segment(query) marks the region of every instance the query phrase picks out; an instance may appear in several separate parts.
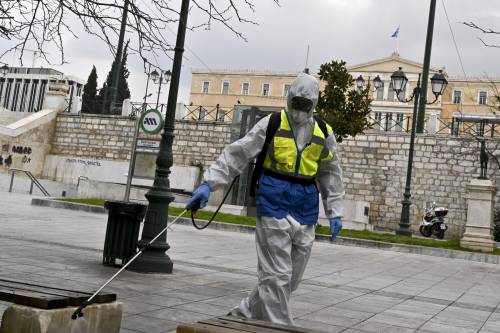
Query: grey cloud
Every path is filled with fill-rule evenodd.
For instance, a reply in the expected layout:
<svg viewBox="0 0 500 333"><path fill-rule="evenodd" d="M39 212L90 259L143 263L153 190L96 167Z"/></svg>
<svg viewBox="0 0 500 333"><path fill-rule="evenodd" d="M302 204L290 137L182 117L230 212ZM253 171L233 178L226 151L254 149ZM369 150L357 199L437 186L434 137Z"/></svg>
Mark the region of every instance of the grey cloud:
<svg viewBox="0 0 500 333"><path fill-rule="evenodd" d="M256 11L252 16L260 25L237 24L236 28L245 33L248 43L236 38L230 31L214 23L209 30L188 31L186 38L186 47L194 51L210 69L244 69L300 71L305 65L307 45L311 45L309 67L314 71L322 63L336 59L344 59L350 65L388 56L395 50L395 40L389 37L400 24L399 51L401 56L417 61L423 60L429 1L395 0L281 0L282 7L276 6L272 0L256 0ZM485 72L492 76L500 76L500 49L485 49L477 38L481 34L462 25L460 21L474 21L479 24L500 30L500 2L490 1L445 0L452 27L456 35L467 74L472 75L481 75ZM80 39L68 43L67 55L71 63L60 68L65 71L86 79L93 63L97 66L100 82L104 80L112 61L111 53L100 40L83 35ZM451 75L462 75L441 2L438 0L432 56L432 65L438 67L445 66ZM140 101L144 94L146 77L140 59L131 55L128 66L131 72L129 82L134 100ZM206 68L190 51L186 49L182 72L179 100L188 102L191 68ZM204 21L200 13L195 13L188 19L194 24ZM164 69L171 68L172 61L166 57L159 60ZM491 36L487 40L500 44L500 37ZM166 34L174 43L174 36L166 30ZM160 100L166 102L166 88ZM0 51L4 46L5 42L0 40ZM149 101L156 100L154 94Z"/></svg>

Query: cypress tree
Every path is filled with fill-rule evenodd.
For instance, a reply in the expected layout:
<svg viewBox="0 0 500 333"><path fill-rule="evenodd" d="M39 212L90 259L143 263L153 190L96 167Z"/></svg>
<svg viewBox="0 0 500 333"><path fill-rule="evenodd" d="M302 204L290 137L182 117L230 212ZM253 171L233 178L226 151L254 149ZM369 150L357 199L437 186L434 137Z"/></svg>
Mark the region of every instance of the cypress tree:
<svg viewBox="0 0 500 333"><path fill-rule="evenodd" d="M116 103L121 105L124 99L130 98L130 92L127 80L129 75L129 71L126 67L127 58L128 54L127 51L129 42L127 42L125 46L123 55L119 70L119 77ZM115 61L113 61L111 69L108 73L106 80L102 88L99 92L99 96L98 96L100 112L109 113L111 112L110 108L111 98L111 91L113 71L115 67ZM105 104L103 109L103 103Z"/></svg>
<svg viewBox="0 0 500 333"><path fill-rule="evenodd" d="M84 86L83 91L82 102L82 106L81 113L99 113L96 107L97 103L97 73L94 65L88 77L87 82Z"/></svg>
<svg viewBox="0 0 500 333"><path fill-rule="evenodd" d="M130 74L126 66L128 54L127 50L128 50L129 41L128 40L125 46L124 51L124 52L120 68L119 77L119 81L117 95L117 100L116 102L120 104L126 99L130 98L130 92L127 80Z"/></svg>

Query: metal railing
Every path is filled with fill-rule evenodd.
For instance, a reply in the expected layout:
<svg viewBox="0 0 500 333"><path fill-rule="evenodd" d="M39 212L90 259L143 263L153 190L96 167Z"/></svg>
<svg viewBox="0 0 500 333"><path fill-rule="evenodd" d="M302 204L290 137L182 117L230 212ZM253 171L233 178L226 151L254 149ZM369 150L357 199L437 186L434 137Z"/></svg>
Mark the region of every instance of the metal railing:
<svg viewBox="0 0 500 333"><path fill-rule="evenodd" d="M50 197L50 194L36 178L32 173L26 170L11 168L10 167L9 172L11 172L11 179L9 188L9 192L12 192L14 181L15 173L17 172L21 172L25 174L30 178L31 182L29 194L32 194L34 185L36 185L40 191L41 191L44 196Z"/></svg>
<svg viewBox="0 0 500 333"><path fill-rule="evenodd" d="M188 105L190 106L185 105L185 109L187 110L187 114L181 119L186 120L211 121L216 122L232 122L233 110L235 110L231 107L221 107L218 105L214 106Z"/></svg>
<svg viewBox="0 0 500 333"><path fill-rule="evenodd" d="M424 132L428 134L467 137L487 137L500 139L500 118L488 118L460 116L461 117L443 118L436 117L433 125L434 129L432 131L429 129L431 118L427 116L424 120L425 125ZM409 133L411 129L412 120L413 116L408 114L386 113L382 113L377 115L369 115L368 120L371 131L395 132L394 133L400 132Z"/></svg>
<svg viewBox="0 0 500 333"><path fill-rule="evenodd" d="M407 116L406 114L386 113L381 113L378 115L370 115L368 121L370 125L370 129L383 131L390 132L409 132L411 128L411 116Z"/></svg>
<svg viewBox="0 0 500 333"><path fill-rule="evenodd" d="M218 105L214 106L190 105L183 105L186 114L180 119L185 120L219 122L232 122L234 107L222 107ZM131 119L136 119L146 110L156 108L156 104L150 103L145 104L137 102L131 102L132 110L128 117ZM158 111L165 116L166 110L166 104L158 104Z"/></svg>
<svg viewBox="0 0 500 333"><path fill-rule="evenodd" d="M156 109L156 103L147 103L133 102L131 103L132 109L131 113L127 116L131 119L135 119L139 117L145 111L151 109ZM166 104L158 104L158 110L164 117L166 113Z"/></svg>

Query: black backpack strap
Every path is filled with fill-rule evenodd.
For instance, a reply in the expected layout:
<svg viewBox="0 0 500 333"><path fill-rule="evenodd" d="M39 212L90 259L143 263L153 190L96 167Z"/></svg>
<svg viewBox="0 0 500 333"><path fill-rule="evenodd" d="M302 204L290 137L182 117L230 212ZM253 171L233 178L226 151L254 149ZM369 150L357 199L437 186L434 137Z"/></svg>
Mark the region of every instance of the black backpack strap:
<svg viewBox="0 0 500 333"><path fill-rule="evenodd" d="M250 187L250 196L255 197L256 191L257 183L262 173L264 161L266 157L268 149L270 143L274 137L281 123L281 112L274 112L270 117L268 125L266 131L266 136L264 144L262 149L257 158L254 168L251 180Z"/></svg>
<svg viewBox="0 0 500 333"><path fill-rule="evenodd" d="M320 116L315 115L314 118L321 130L325 137L325 140L329 135L328 130L326 124L323 120L318 117Z"/></svg>

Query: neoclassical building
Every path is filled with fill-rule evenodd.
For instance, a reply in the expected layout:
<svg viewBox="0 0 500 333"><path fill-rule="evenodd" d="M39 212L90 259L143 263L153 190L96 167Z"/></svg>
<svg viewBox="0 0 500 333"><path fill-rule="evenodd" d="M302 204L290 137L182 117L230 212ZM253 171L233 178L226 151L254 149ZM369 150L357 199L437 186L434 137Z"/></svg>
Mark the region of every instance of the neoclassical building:
<svg viewBox="0 0 500 333"><path fill-rule="evenodd" d="M48 91L54 89L65 92L66 96L66 106L67 112L75 113L81 110L81 98L84 84L83 80L73 76L66 75L59 71L49 68L9 67L6 73L0 73L0 112L30 113L39 111L44 108L45 98Z"/></svg>
<svg viewBox="0 0 500 333"><path fill-rule="evenodd" d="M291 83L296 76L297 72L274 72L243 70L227 70L213 71L193 69L190 98L191 118L205 119L209 113L219 110L231 110L237 105L262 107L283 108L286 103L286 97ZM390 131L407 131L411 125L413 109L413 102L405 103L399 101L391 85L390 78L391 74L401 67L408 78L409 82L404 92L400 93L399 99L404 100L410 98L423 65L417 62L400 57L396 52L387 57L347 67L354 79L362 76L366 83L378 76L382 81L382 86L376 90L371 83L371 90L373 101L371 118L375 129ZM439 119L442 124L451 122L454 117L462 117L466 116L496 118L499 101L494 98L500 90L500 79L490 78L467 78L456 76L448 76L448 85L442 96L433 104L426 107L426 120L433 115ZM429 82L427 97L429 102L435 100ZM429 78L441 68L431 67ZM230 121L232 117L228 116L217 120Z"/></svg>

